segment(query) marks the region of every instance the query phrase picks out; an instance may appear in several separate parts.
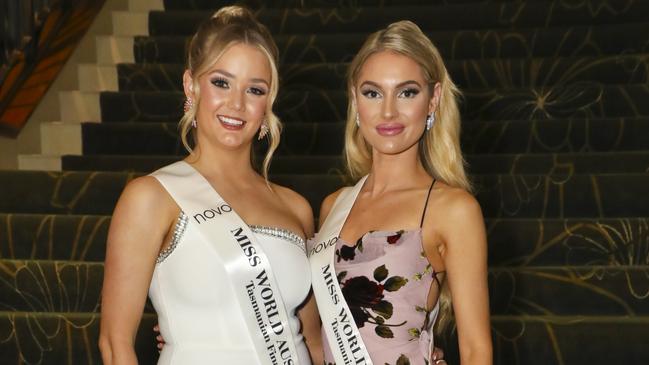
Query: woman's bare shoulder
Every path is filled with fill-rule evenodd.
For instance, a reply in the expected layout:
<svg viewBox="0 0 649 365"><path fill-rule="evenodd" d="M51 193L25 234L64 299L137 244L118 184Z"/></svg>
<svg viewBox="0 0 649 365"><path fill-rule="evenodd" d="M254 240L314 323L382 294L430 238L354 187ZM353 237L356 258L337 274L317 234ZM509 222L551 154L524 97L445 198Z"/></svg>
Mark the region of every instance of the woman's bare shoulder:
<svg viewBox="0 0 649 365"><path fill-rule="evenodd" d="M166 190L154 176L142 176L132 180L127 184L122 193L116 208L116 214L125 209L143 214L147 212L155 212L155 215L165 219L178 214L179 208L173 199Z"/></svg>
<svg viewBox="0 0 649 365"><path fill-rule="evenodd" d="M434 199L430 199L432 203L429 207L430 211L443 212L443 214L431 214L426 216L426 220L433 219L438 222L443 221L462 222L469 223L478 219L482 220L482 214L479 202L474 195L462 188L450 186L442 182L437 182L433 191Z"/></svg>
<svg viewBox="0 0 649 365"><path fill-rule="evenodd" d="M441 183L436 185L430 200L428 210L431 214L426 214L424 226L432 227L443 237L446 244L456 242L464 244L467 240L456 241L453 237L469 237L473 235L482 236L484 229L484 220L479 202L471 193L464 189L450 186Z"/></svg>

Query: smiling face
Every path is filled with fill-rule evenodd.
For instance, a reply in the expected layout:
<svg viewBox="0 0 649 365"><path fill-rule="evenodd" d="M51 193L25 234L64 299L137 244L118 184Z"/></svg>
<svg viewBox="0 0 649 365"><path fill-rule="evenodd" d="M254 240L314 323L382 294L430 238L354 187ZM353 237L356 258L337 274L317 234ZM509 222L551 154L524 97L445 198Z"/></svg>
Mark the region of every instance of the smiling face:
<svg viewBox="0 0 649 365"><path fill-rule="evenodd" d="M199 146L205 143L215 144L221 147L232 149L249 146L260 127L266 112L271 84L271 68L267 56L256 47L244 44L235 44L225 51L214 65L199 77L200 97L196 100L193 90L193 81L189 72L185 73L184 78L185 94L194 100L196 105L197 141Z"/></svg>
<svg viewBox="0 0 649 365"><path fill-rule="evenodd" d="M425 123L427 116L435 110L439 96L439 88L438 84L431 90L422 69L412 58L394 52L386 51L381 51L370 56L363 65L359 73L353 92L354 101L357 107L360 123L360 131L367 142L372 146L374 153L393 154L398 154L411 149L416 149L419 141L425 130Z"/></svg>

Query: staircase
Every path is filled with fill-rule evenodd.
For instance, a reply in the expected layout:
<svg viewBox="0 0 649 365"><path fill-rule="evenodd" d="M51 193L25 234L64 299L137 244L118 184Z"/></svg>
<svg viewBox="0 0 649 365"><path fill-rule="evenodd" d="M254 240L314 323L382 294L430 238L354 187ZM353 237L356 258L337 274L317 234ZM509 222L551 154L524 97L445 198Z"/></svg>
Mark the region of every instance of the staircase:
<svg viewBox="0 0 649 365"><path fill-rule="evenodd" d="M286 125L282 142L271 168L271 179L302 192L316 210L324 196L344 184L341 154L346 103L344 76L348 63L368 33L402 18L415 21L439 47L453 78L463 91L463 146L487 223L490 267L489 277L495 364L537 365L649 364L649 144L649 0L525 0L387 0L337 1L247 0L274 35L281 53L281 90L275 110ZM101 363L97 347L100 295L106 234L114 204L127 181L181 158L184 152L175 126L182 112L182 78L185 42L198 23L226 1L202 0L164 0L164 10L145 14L145 26L121 30L105 40L110 45L101 65L89 66L92 71L112 73L113 92L91 77L70 98L100 106L80 125L82 155L62 156L62 172L0 171L0 356L3 364L80 364ZM138 335L137 348L142 364L154 363L157 356L151 328L156 318L148 306ZM459 364L455 338L451 332L442 342L450 364ZM116 15L129 20L143 15L136 12Z"/></svg>

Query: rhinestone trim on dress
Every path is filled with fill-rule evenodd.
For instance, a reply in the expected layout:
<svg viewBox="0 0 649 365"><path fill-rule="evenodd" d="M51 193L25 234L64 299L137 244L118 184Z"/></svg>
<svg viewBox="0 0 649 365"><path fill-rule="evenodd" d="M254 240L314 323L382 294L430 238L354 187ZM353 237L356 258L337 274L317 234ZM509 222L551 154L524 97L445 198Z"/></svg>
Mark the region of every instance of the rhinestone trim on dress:
<svg viewBox="0 0 649 365"><path fill-rule="evenodd" d="M306 247L305 240L300 236L289 230L281 228L255 225L250 225L249 227L254 233L263 234L269 236L276 237L287 241L297 246L306 254Z"/></svg>
<svg viewBox="0 0 649 365"><path fill-rule="evenodd" d="M170 245L165 249L161 251L155 263L159 264L163 262L174 250L182 237L185 231L188 221L188 216L182 211L181 211L174 229L174 231Z"/></svg>
<svg viewBox="0 0 649 365"><path fill-rule="evenodd" d="M250 228L254 233L261 234L282 239L297 246L306 254L306 243L302 237L289 230L281 228L255 225L251 225ZM170 245L159 254L156 263L159 264L163 262L175 249L182 237L186 229L188 222L188 217L185 213L181 211L174 229L174 231Z"/></svg>

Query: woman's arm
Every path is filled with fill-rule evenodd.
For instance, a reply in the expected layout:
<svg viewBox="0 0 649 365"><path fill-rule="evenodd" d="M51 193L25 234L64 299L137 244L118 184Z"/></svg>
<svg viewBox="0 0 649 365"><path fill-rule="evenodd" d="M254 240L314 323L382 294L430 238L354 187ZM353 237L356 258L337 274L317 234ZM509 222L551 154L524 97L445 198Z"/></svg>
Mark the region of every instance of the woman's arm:
<svg viewBox="0 0 649 365"><path fill-rule="evenodd" d="M138 364L133 345L146 300L147 293L157 257L164 238L170 226L173 204L158 182L152 177L145 177L134 180L127 185L118 202L113 215L108 235L102 295L101 317L99 345L104 365Z"/></svg>
<svg viewBox="0 0 649 365"><path fill-rule="evenodd" d="M438 216L438 225L444 245L442 256L445 265L449 287L451 294L458 334L461 364L466 365L482 364L491 365L493 361L490 328L487 274L487 247L483 216L479 205L475 198L468 193L454 188L441 208L445 213Z"/></svg>

